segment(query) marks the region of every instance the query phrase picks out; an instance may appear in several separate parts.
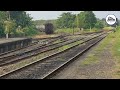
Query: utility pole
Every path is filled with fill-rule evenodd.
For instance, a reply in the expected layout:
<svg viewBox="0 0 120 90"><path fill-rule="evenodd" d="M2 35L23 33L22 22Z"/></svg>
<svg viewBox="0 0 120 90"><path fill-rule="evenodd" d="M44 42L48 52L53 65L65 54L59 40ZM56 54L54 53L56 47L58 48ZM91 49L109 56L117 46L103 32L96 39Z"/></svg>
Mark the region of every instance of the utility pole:
<svg viewBox="0 0 120 90"><path fill-rule="evenodd" d="M73 36L74 34L74 22L73 24Z"/></svg>
<svg viewBox="0 0 120 90"><path fill-rule="evenodd" d="M11 12L7 11L8 16L8 20L10 20L10 13Z"/></svg>
<svg viewBox="0 0 120 90"><path fill-rule="evenodd" d="M79 28L79 25L78 14L76 14L77 24L77 28Z"/></svg>
<svg viewBox="0 0 120 90"><path fill-rule="evenodd" d="M8 11L7 10L8 18L7 18L9 22L10 20L10 12ZM6 33L6 38L9 38L9 33Z"/></svg>

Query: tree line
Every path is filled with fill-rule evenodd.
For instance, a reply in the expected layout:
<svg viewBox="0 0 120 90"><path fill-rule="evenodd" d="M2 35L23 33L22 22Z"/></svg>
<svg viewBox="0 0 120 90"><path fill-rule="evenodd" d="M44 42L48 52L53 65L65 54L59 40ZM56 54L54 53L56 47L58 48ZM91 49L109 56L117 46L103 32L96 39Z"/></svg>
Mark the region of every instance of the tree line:
<svg viewBox="0 0 120 90"><path fill-rule="evenodd" d="M82 11L84 12L80 12L80 13L76 15L69 12L61 14L59 18L58 16L57 22L55 23L57 23L57 27L60 28L70 28L75 27L79 28L90 29L94 27L97 28L103 28L105 25L104 20L97 19L95 15L92 11Z"/></svg>
<svg viewBox="0 0 120 90"><path fill-rule="evenodd" d="M35 26L32 20L32 17L28 16L30 15L28 14L24 11L0 11L0 37L4 37L6 35L7 38L11 36L15 37L22 36L26 36L30 35L38 33L37 32Z"/></svg>
<svg viewBox="0 0 120 90"><path fill-rule="evenodd" d="M73 14L69 12L61 14L59 18L58 16L57 22L56 20L57 26L59 28L70 28L74 27L82 29L81 28L87 29L96 28L100 29L106 26L110 26L106 23L105 18L101 19L96 18L95 14L91 11L83 11L81 12L80 13L76 15L77 14ZM117 24L118 26L120 21L117 19L116 23L113 25L111 26L115 27Z"/></svg>

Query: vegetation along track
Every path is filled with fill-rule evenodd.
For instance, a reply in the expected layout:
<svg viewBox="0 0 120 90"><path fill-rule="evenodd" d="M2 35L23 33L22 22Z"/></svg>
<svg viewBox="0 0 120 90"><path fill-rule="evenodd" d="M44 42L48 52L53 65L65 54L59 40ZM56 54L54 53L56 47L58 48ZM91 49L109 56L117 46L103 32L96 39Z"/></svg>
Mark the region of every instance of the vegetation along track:
<svg viewBox="0 0 120 90"><path fill-rule="evenodd" d="M94 44L98 42L106 36L107 35L103 33L101 34L89 39L86 39L85 41L75 45L63 51L58 52L53 54L49 56L47 56L43 58L42 59L31 63L31 64L23 66L24 67L20 67L20 68L9 72L3 75L2 74L0 78L22 78L20 79L25 78L31 78L29 79L33 78L31 79L38 78L43 78L41 79L45 78L55 71L59 69L58 68L62 67L63 65L64 67L64 64L78 56L80 54L84 52L89 48L94 45Z"/></svg>
<svg viewBox="0 0 120 90"><path fill-rule="evenodd" d="M59 39L61 39L65 37L63 36L58 36L60 37L56 37L48 39L49 38L45 39L39 39L41 40L37 39L38 40L33 40L31 44L27 46L20 48L9 51L8 52L0 53L0 56L3 56L10 53L21 50L21 49L25 49L29 47L32 48L30 47L35 47L36 45L39 46L37 45L41 46L41 47L51 43ZM43 43L44 44L39 44L39 42ZM47 42L47 44L45 43L43 42Z"/></svg>
<svg viewBox="0 0 120 90"><path fill-rule="evenodd" d="M62 39L68 36L73 36L71 35L61 35L57 37L48 38L42 39L36 38L38 39L32 39L32 43L30 45L20 48L6 52L2 53L0 53L0 58L1 56L4 57L4 55L15 52L20 50L25 49L29 47L31 48L36 46L36 45L40 47L44 46L42 47L44 47L49 44L50 44L55 41L59 39ZM98 31L100 32L94 32L81 34L74 34L77 35L86 35L96 33L101 33L103 31ZM43 42L44 43L39 45L39 42ZM47 42L47 44L45 43L44 42Z"/></svg>
<svg viewBox="0 0 120 90"><path fill-rule="evenodd" d="M7 53L3 55L0 56L0 59L11 56L12 55L16 56L14 55L22 53L24 52L31 51L31 50L45 47L52 45L53 44L43 44L42 45L38 43L39 44L36 44L32 46L21 49L13 52ZM62 38L58 39L56 39L51 41L51 39L50 41L49 39L49 43L51 42L51 43L56 41L57 40L61 40ZM42 41L43 43L48 41L48 40L46 41ZM64 39L63 38L63 40L64 40Z"/></svg>
<svg viewBox="0 0 120 90"><path fill-rule="evenodd" d="M51 50L59 48L65 45L73 43L79 40L81 40L85 38L80 38L82 37L78 38L74 40L66 40L68 41L64 40L54 44L52 44L48 45L43 47L45 48L41 47L37 47L36 49L36 47L32 49L29 49L21 50L21 53L20 51L9 54L4 56L0 57L0 66L7 65L8 64L15 63L17 61L23 60L27 58L29 58L36 55L47 52ZM92 35L91 33L90 35Z"/></svg>
<svg viewBox="0 0 120 90"><path fill-rule="evenodd" d="M61 39L66 40L64 39L68 40L64 37L70 36L72 35L68 35L66 36L60 35L62 36L52 38L48 39L50 38L40 39L34 39L34 42L29 45L25 47L20 48L13 50L3 53L0 53L0 58L4 58L5 57L13 55L11 54L16 54L17 53L22 51L20 50L24 50L21 52L26 51L26 49L30 50L31 49L39 47L41 48L46 47L52 45L52 43L58 40L63 40ZM80 35L82 34L78 34L76 35ZM87 34L88 34L88 33L87 32ZM46 44L46 42L47 42L47 43Z"/></svg>
<svg viewBox="0 0 120 90"><path fill-rule="evenodd" d="M12 63L16 61L22 60L28 58L29 58L36 55L47 52L51 50L52 50L62 47L62 46L70 44L75 42L79 40L82 40L84 38L77 38L79 39L65 41L61 41L63 42L61 43L54 44L48 47L43 48L39 47L41 48L36 48L31 50L16 54L13 54L9 56L3 57L0 59L0 66Z"/></svg>

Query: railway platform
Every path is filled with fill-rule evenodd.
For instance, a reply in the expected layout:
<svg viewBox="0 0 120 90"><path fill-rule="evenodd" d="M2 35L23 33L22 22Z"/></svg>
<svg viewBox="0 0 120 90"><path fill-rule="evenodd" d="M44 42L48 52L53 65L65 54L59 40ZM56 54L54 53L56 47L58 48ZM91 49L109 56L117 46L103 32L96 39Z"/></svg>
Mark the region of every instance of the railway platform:
<svg viewBox="0 0 120 90"><path fill-rule="evenodd" d="M32 39L30 38L11 38L5 39L7 38L1 38L0 41L0 53L2 53L16 49L18 49L29 45L32 41Z"/></svg>

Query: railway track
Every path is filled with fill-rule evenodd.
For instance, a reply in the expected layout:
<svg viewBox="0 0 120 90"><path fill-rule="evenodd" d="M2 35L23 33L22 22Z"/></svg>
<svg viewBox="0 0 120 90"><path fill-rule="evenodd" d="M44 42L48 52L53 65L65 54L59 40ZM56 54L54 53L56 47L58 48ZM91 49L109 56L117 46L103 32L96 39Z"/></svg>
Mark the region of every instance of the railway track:
<svg viewBox="0 0 120 90"><path fill-rule="evenodd" d="M48 38L38 39L40 38L34 39L33 40L34 42L29 45L25 47L20 48L6 52L2 53L0 53L0 57L7 54L17 51L23 49L33 46L38 45L40 40L42 41L43 39L43 42L49 42L46 44L46 43L39 46L43 47L41 46L46 46L48 44L53 42L61 38L64 38L68 36L73 36L71 35L61 35L57 37ZM74 34L77 35L86 35L96 33L101 33L103 31L99 31L99 32L86 33L82 34Z"/></svg>
<svg viewBox="0 0 120 90"><path fill-rule="evenodd" d="M51 44L56 41L62 39L63 39L68 36L73 36L71 35L67 35L65 36L61 35L61 36L50 38L38 39L34 39L34 42L29 45L25 47L20 48L6 52L2 53L0 53L0 58L4 57L4 55L7 56L5 55L13 53L15 54L16 53L16 51L24 50L25 48L25 51L27 47L28 49L31 48L38 47L42 47L40 48L46 47L50 44ZM80 35L82 34L78 34L76 35ZM46 44L46 42L47 42L47 43ZM42 43L42 44L41 45L41 43ZM8 55L8 56L9 56L10 55ZM14 52L15 52L15 53L14 53Z"/></svg>
<svg viewBox="0 0 120 90"><path fill-rule="evenodd" d="M0 53L0 57L7 54L17 51L22 50L20 49L25 49L29 47L34 47L38 45L41 46L41 47L51 43L59 39L61 39L65 37L66 36L58 36L60 37L56 37L48 39L49 38L43 39L37 39L33 40L33 41L30 45L20 48L9 51L8 52ZM39 44L39 42L43 43L44 44ZM46 42L48 43L45 43Z"/></svg>
<svg viewBox="0 0 120 90"><path fill-rule="evenodd" d="M39 60L31 63L15 70L9 72L0 76L0 78L32 78L36 77L34 78L39 78L43 79L48 77L49 76L54 72L55 72L60 68L70 61L71 61L75 58L77 57L91 47L104 38L106 35L107 34L104 33L100 34L92 38L84 40L84 41L69 48L63 51L62 51L55 53L54 53ZM61 57L64 59L62 60L58 60L59 57ZM35 73L37 68L38 72L37 70L38 74L34 73L34 71ZM72 53L72 54L69 53L73 52ZM56 63L58 64L55 64ZM38 70L39 69L41 70ZM29 73L26 73L27 72ZM35 75L32 75L33 74Z"/></svg>
<svg viewBox="0 0 120 90"><path fill-rule="evenodd" d="M60 38L50 41L49 42L50 44L45 45L47 44L41 45L38 44L33 46L34 47L30 46L32 47L27 47L13 52L13 53L11 52L7 52L3 54L0 55L0 59L5 58L5 57L13 55L17 53L26 51L30 50L28 51L31 51L33 47L34 50L34 48L37 49L46 47L54 45L60 43L65 42L65 39L67 42L67 39L65 38ZM53 43L51 42L55 42L57 40L61 40L61 41L57 43L51 44ZM46 42L45 40L43 43ZM63 39L64 40L62 40L62 39ZM48 41L48 40L47 39L47 41ZM28 50L27 50L27 49L28 49Z"/></svg>
<svg viewBox="0 0 120 90"><path fill-rule="evenodd" d="M27 47L15 50L11 51L1 54L0 53L0 58L7 56L9 56L13 54L16 54L17 53L26 51L28 48L28 50L32 50L32 48L35 49L33 48L42 47L40 48L46 47L50 45L52 45L52 43L58 40L64 39L63 40L65 39L63 38L56 38L58 39L47 40L43 41L38 41L38 42L34 44L33 42L32 45L27 46ZM49 43L44 43L47 42ZM40 42L40 44L38 43ZM41 44L42 43L44 44Z"/></svg>
<svg viewBox="0 0 120 90"><path fill-rule="evenodd" d="M64 37L72 36L73 35L61 36L61 37L59 36L59 38L57 37L56 38L51 38L52 40L45 40L45 41L40 41L44 43L44 42L48 42L48 44L39 45L39 41L36 42L35 43L33 43L26 47L23 48L17 49L16 50L8 51L8 52L2 53L0 54L0 58L2 58L2 57L5 58L5 56L10 56L12 53L15 54L21 51L20 50L23 50L26 51L26 48L28 48L28 49L36 47L37 48L37 47L40 47L43 48L43 47L47 47L51 45L54 45L49 43L55 42L56 40L59 40L59 39L65 39ZM100 32L94 32L94 33L76 34L76 35L88 35L88 34L100 33ZM15 52L18 51L18 52ZM11 54L9 55L9 54ZM40 39L41 40L41 39ZM57 43L56 44L57 44ZM50 44L50 45L49 44ZM25 49L25 50L24 50ZM23 52L23 51L22 52Z"/></svg>
<svg viewBox="0 0 120 90"><path fill-rule="evenodd" d="M85 39L83 38L78 38L74 40L66 40L68 41L64 40L54 44L52 44L45 46L37 48L32 49L28 50L30 49L27 50L27 49L23 51L20 52L22 53L17 52L19 53L16 52L12 53L9 55L4 56L0 57L0 66L1 66L14 63L18 61L23 60L27 58L30 58L39 54L47 52L61 47L65 45L73 43L79 40ZM90 35L92 35L91 33Z"/></svg>
<svg viewBox="0 0 120 90"><path fill-rule="evenodd" d="M52 78L55 74L60 73L58 72L66 67L75 60L81 56L79 55L82 55L84 53L96 44L106 37L106 35L102 37L101 37L97 40L94 41L94 39L92 43L87 46L87 43L86 46L82 46L85 48L83 49L75 55L67 60L63 63L54 69L52 70L48 73L41 77L39 78L42 79L48 79ZM81 46L81 48L82 48L82 47Z"/></svg>
<svg viewBox="0 0 120 90"><path fill-rule="evenodd" d="M56 50L58 48L62 47L62 46L70 44L75 42L79 40L82 40L84 38L80 38L76 40L64 41L61 43L56 44L56 47L55 44L45 48L34 49L30 51L28 51L23 53L22 51L22 54L18 54L20 53L14 55L14 54L10 56L2 57L0 60L0 66L1 66L14 63L17 61L23 60L27 58L30 58L39 54L47 52L52 50Z"/></svg>

